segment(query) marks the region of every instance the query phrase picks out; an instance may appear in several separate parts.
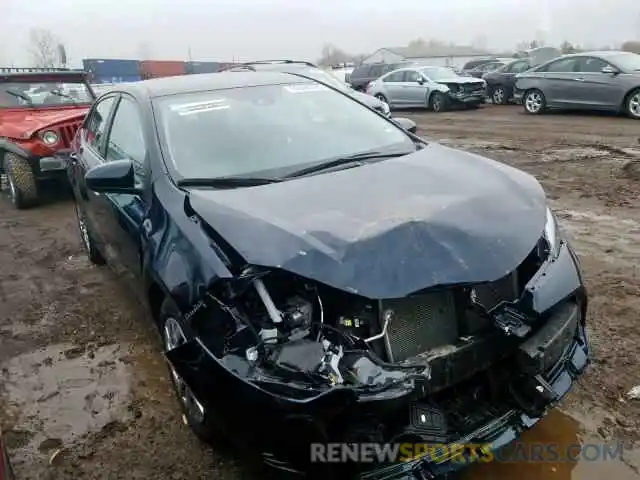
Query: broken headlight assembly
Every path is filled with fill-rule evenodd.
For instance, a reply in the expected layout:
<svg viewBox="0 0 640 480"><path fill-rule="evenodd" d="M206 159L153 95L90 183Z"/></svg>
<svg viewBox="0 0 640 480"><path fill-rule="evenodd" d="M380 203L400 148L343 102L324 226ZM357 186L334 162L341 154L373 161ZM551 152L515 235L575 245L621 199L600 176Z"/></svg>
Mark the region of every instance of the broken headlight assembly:
<svg viewBox="0 0 640 480"><path fill-rule="evenodd" d="M550 208L547 208L546 213L546 219L544 231L544 237L548 244L549 252L549 257L553 260L557 258L559 254L562 241L561 234L557 220Z"/></svg>

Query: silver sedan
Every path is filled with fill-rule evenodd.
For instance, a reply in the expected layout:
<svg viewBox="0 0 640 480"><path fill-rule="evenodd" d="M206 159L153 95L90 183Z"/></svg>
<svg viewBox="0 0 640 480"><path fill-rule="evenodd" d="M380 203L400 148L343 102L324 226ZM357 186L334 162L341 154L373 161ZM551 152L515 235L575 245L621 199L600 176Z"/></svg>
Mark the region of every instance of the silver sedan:
<svg viewBox="0 0 640 480"><path fill-rule="evenodd" d="M623 112L635 119L640 119L640 55L628 52L606 51L567 55L547 62L531 70L517 75L514 94L514 99L524 105L525 112L531 114L539 114L548 109L585 109Z"/></svg>
<svg viewBox="0 0 640 480"><path fill-rule="evenodd" d="M452 68L433 66L416 66L398 69L385 74L367 86L367 93L389 104L391 108L408 107L426 107L436 112L446 111L452 105L461 105L469 107L476 107L485 102L485 91L486 85L484 80L459 75Z"/></svg>

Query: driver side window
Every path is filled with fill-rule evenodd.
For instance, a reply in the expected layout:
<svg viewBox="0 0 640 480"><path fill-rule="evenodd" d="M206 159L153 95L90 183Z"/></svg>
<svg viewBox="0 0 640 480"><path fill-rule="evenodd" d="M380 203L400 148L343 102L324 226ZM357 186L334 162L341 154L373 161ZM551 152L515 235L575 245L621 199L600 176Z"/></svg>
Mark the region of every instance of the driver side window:
<svg viewBox="0 0 640 480"><path fill-rule="evenodd" d="M423 78L422 77L419 72L411 70L412 71L407 71L405 72L404 81L406 82L417 83L419 79Z"/></svg>
<svg viewBox="0 0 640 480"><path fill-rule="evenodd" d="M147 150L143 132L142 124L137 104L133 100L123 96L117 107L109 135L105 156L106 161L125 160L132 160L137 178L140 182L145 176L145 162Z"/></svg>

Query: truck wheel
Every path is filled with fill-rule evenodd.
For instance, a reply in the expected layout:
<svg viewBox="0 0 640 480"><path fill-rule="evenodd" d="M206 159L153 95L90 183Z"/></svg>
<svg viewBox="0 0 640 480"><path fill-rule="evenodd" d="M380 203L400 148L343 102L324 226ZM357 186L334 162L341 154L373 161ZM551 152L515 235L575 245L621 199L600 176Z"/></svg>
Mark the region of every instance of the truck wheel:
<svg viewBox="0 0 640 480"><path fill-rule="evenodd" d="M4 161L4 167L7 177L11 201L17 209L23 209L33 205L37 202L38 198L37 183L32 169L27 159L12 153L6 153Z"/></svg>
<svg viewBox="0 0 640 480"><path fill-rule="evenodd" d="M448 106L448 101L447 97L443 94L439 92L434 92L436 93L432 94L429 100L429 106L432 111L438 113L442 112L447 110Z"/></svg>

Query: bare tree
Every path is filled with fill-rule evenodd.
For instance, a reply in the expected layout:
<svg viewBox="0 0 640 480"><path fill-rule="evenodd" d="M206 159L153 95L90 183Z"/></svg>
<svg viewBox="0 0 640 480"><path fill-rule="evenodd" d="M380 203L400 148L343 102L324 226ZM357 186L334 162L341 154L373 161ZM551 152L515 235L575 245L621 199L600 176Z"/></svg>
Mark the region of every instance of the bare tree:
<svg viewBox="0 0 640 480"><path fill-rule="evenodd" d="M59 61L58 57L59 45L62 45L50 30L37 28L30 31L30 45L29 50L36 67L47 68L53 68L58 66Z"/></svg>
<svg viewBox="0 0 640 480"><path fill-rule="evenodd" d="M323 47L321 54L321 57L318 62L322 65L335 65L351 61L351 56L339 48L327 42Z"/></svg>
<svg viewBox="0 0 640 480"><path fill-rule="evenodd" d="M568 54L577 53L577 48L570 42L566 40L560 45L560 49L563 54Z"/></svg>
<svg viewBox="0 0 640 480"><path fill-rule="evenodd" d="M622 50L638 54L640 54L640 41L627 41L622 44L621 48Z"/></svg>

